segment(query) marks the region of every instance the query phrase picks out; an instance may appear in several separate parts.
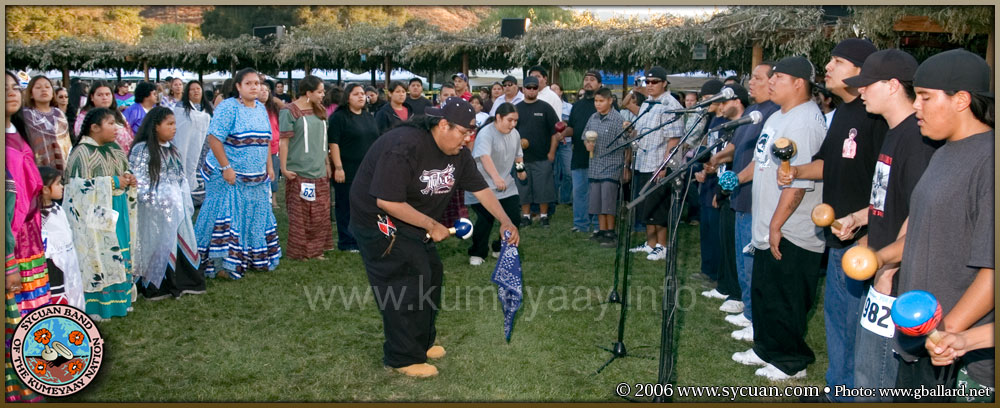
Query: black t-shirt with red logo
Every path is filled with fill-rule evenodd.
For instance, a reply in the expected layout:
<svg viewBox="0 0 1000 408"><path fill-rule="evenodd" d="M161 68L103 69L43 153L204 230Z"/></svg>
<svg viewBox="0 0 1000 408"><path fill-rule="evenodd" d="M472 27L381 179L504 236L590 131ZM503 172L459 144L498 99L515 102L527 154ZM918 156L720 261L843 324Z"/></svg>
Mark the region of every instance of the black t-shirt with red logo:
<svg viewBox="0 0 1000 408"><path fill-rule="evenodd" d="M823 202L833 207L837 219L850 213L868 207L871 193L872 180L878 158L888 127L887 123L881 116L868 113L861 98L857 97L853 101L839 105L836 110L825 139L820 149L812 159L824 159L823 176ZM842 241L833 234L828 226L823 230L827 246L835 248L844 248L868 232L865 227L852 241Z"/></svg>
<svg viewBox="0 0 1000 408"><path fill-rule="evenodd" d="M489 187L478 171L469 149L463 148L458 155L450 156L441 151L428 131L404 124L385 133L372 145L361 164L353 181L350 195L351 229L372 229L386 233L386 212L377 206L376 200L407 203L420 212L434 219L440 219L456 189L475 192ZM427 232L423 229L390 217L391 225L398 233L422 239Z"/></svg>

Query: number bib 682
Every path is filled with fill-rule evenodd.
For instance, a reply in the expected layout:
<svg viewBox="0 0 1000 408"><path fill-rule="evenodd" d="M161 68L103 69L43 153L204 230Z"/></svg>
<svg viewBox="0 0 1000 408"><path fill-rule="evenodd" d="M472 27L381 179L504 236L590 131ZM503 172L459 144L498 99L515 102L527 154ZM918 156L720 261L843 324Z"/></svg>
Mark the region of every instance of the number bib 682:
<svg viewBox="0 0 1000 408"><path fill-rule="evenodd" d="M865 329L880 336L891 339L894 335L894 325L890 315L892 305L895 297L882 294L870 287L860 317L861 326Z"/></svg>

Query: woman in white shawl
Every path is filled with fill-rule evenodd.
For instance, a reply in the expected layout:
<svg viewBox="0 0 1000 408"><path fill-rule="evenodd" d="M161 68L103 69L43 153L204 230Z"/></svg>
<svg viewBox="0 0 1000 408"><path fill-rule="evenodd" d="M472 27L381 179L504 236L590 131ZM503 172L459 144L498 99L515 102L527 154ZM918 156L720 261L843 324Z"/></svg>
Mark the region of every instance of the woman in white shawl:
<svg viewBox="0 0 1000 408"><path fill-rule="evenodd" d="M155 107L146 116L137 134L129 158L129 165L138 182L138 217L140 224L134 250L134 274L142 278L136 289L148 299L157 300L172 296L176 298L186 294L205 294L205 277L198 270L199 258L192 222L194 209L190 196L190 188L180 156L172 143L175 133L175 116L172 110L164 107Z"/></svg>
<svg viewBox="0 0 1000 408"><path fill-rule="evenodd" d="M172 143L176 148L182 162L185 176L191 188L192 201L195 206L199 206L204 197L204 182L200 175L200 168L209 149L206 138L213 108L212 104L208 101L200 82L195 79L186 84L180 103L173 108L176 125L176 136Z"/></svg>

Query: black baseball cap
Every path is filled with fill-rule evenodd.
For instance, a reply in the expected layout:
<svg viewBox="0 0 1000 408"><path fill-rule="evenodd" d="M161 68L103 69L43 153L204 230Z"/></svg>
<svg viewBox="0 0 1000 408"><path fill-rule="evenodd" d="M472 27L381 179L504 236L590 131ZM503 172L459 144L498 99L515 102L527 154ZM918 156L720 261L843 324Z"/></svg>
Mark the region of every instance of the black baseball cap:
<svg viewBox="0 0 1000 408"><path fill-rule="evenodd" d="M864 87L876 82L883 80L896 79L900 81L913 81L918 64L915 58L907 52L896 49L887 49L873 53L866 59L859 75L843 79L843 82L849 86L855 88Z"/></svg>
<svg viewBox="0 0 1000 408"><path fill-rule="evenodd" d="M848 38L839 42L831 52L831 56L835 56L843 58L849 61L857 67L861 67L868 57L878 49L868 40L857 38Z"/></svg>
<svg viewBox="0 0 1000 408"><path fill-rule="evenodd" d="M991 73L991 69L984 59L978 55L963 49L954 49L933 55L919 65L914 75L913 86L948 91L963 91L993 98L993 94L989 88Z"/></svg>
<svg viewBox="0 0 1000 408"><path fill-rule="evenodd" d="M749 100L749 94L747 90L743 87L737 83L724 86L733 90L738 99L743 105L745 107L750 105Z"/></svg>
<svg viewBox="0 0 1000 408"><path fill-rule="evenodd" d="M723 89L724 83L716 79L710 79L703 84L700 89L700 95L714 95L719 93Z"/></svg>
<svg viewBox="0 0 1000 408"><path fill-rule="evenodd" d="M804 79L812 84L815 77L815 71L814 67L810 61L804 57L800 56L793 56L791 57L787 57L777 62L773 68L773 72L785 74Z"/></svg>
<svg viewBox="0 0 1000 408"><path fill-rule="evenodd" d="M532 85L537 86L539 86L539 82L537 78L532 76L529 76L525 78L523 83L523 87L527 87Z"/></svg>
<svg viewBox="0 0 1000 408"><path fill-rule="evenodd" d="M425 108L425 113L430 116L441 117L454 124L468 128L475 128L475 112L470 103L459 97L449 97L439 108L429 107Z"/></svg>
<svg viewBox="0 0 1000 408"><path fill-rule="evenodd" d="M654 66L645 74L646 78L656 78L665 81L669 84L669 81L667 81L667 77L668 73L663 67L659 66Z"/></svg>
<svg viewBox="0 0 1000 408"><path fill-rule="evenodd" d="M589 70L585 73L584 77L590 76L594 77L600 84L602 81L602 77L598 70Z"/></svg>
<svg viewBox="0 0 1000 408"><path fill-rule="evenodd" d="M518 84L518 82L517 78L511 75L509 75L503 78L502 84L509 82L511 82L516 85Z"/></svg>

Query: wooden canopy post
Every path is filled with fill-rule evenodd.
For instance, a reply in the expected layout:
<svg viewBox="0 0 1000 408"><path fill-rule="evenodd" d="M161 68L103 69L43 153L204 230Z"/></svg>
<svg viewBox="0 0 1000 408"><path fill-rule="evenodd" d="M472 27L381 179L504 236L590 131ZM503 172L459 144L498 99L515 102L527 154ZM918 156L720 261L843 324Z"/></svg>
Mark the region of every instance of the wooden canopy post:
<svg viewBox="0 0 1000 408"><path fill-rule="evenodd" d="M554 63L551 67L551 72L550 76L549 85L553 84L558 83L559 77L559 67L555 64Z"/></svg>
<svg viewBox="0 0 1000 408"><path fill-rule="evenodd" d="M117 82L120 83L122 80L122 69L120 66L117 70L116 74L117 78ZM115 91L116 93L117 91L117 87Z"/></svg>
<svg viewBox="0 0 1000 408"><path fill-rule="evenodd" d="M990 32L988 36L987 53L986 57L986 61L989 65L992 73L990 81L990 88L991 92L995 90L995 81L996 69L994 64L995 54L995 37L993 32Z"/></svg>
<svg viewBox="0 0 1000 408"><path fill-rule="evenodd" d="M468 53L463 53L462 56L462 72L466 77L467 79L469 76L469 58ZM471 93L471 85L469 89Z"/></svg>
<svg viewBox="0 0 1000 408"><path fill-rule="evenodd" d="M627 93L628 84L627 77L627 71L623 71L623 78L622 83L623 87L622 92L622 96L623 100L626 97Z"/></svg>
<svg viewBox="0 0 1000 408"><path fill-rule="evenodd" d="M155 77L157 82L161 81L160 80L160 69L155 69L156 74Z"/></svg>
<svg viewBox="0 0 1000 408"><path fill-rule="evenodd" d="M311 73L311 66L307 63L305 63L304 66L304 74L306 75L310 75Z"/></svg>
<svg viewBox="0 0 1000 408"><path fill-rule="evenodd" d="M383 65L384 77L385 75L384 81L384 85L386 90L388 91L389 85L391 80L390 73L392 68L391 63L391 57L388 53L384 58Z"/></svg>
<svg viewBox="0 0 1000 408"><path fill-rule="evenodd" d="M763 61L763 48L760 40L755 40L753 45L752 54L752 63L750 69L750 73L758 65Z"/></svg>
<svg viewBox="0 0 1000 408"><path fill-rule="evenodd" d="M376 70L377 69L373 68L370 71L370 82L373 87L377 86L377 79Z"/></svg>
<svg viewBox="0 0 1000 408"><path fill-rule="evenodd" d="M143 69L144 81L148 82L149 80L149 69L148 62L144 61L143 62Z"/></svg>
<svg viewBox="0 0 1000 408"><path fill-rule="evenodd" d="M199 70L198 73L198 80L200 84L201 82L203 86L204 85L203 76L203 71Z"/></svg>
<svg viewBox="0 0 1000 408"><path fill-rule="evenodd" d="M63 87L68 89L70 84L70 71L68 66L64 66L62 67L62 71L63 79L62 77Z"/></svg>

